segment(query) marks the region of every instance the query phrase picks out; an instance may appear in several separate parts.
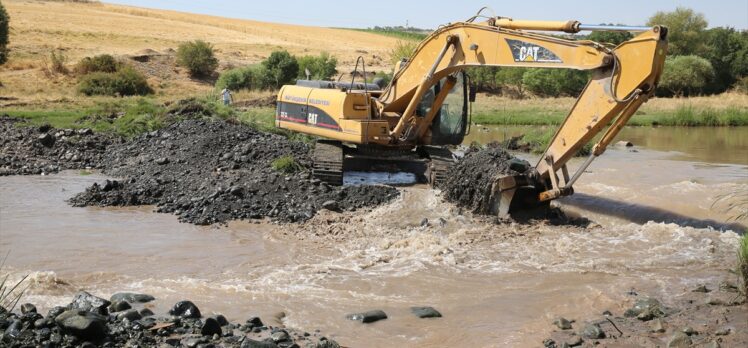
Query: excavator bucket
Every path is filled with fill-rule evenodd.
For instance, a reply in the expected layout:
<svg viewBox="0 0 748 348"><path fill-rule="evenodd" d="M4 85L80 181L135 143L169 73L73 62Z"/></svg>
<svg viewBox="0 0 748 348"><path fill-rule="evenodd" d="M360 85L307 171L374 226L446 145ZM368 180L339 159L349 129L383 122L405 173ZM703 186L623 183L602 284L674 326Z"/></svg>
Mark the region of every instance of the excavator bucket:
<svg viewBox="0 0 748 348"><path fill-rule="evenodd" d="M501 219L508 219L510 215L521 211L534 209L541 205L539 201L539 193L538 186L530 173L528 163L519 159L512 159L509 168L523 174L517 174L509 175L502 173L498 173L494 179L489 197L489 212L496 215Z"/></svg>

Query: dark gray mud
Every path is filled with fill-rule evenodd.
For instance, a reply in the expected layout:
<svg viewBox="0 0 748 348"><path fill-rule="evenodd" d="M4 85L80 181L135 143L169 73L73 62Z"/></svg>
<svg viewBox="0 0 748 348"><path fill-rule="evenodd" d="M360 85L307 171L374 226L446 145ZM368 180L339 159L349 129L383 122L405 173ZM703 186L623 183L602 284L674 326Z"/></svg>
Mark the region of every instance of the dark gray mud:
<svg viewBox="0 0 748 348"><path fill-rule="evenodd" d="M108 147L122 141L120 138L110 135L93 133L90 129L56 129L45 125L37 127L23 127L18 125L23 121L5 115L0 117L0 176L15 175L32 175L56 173L66 169L101 169L105 151Z"/></svg>
<svg viewBox="0 0 748 348"><path fill-rule="evenodd" d="M202 225L227 222L238 219L258 219L267 217L280 222L296 222L308 220L320 209L349 210L375 206L389 201L399 194L395 188L384 186L333 187L314 179L308 169L311 163L310 148L307 144L290 140L283 136L257 131L247 126L221 120L191 119L175 123L161 130L144 134L128 142L108 148L102 165L105 173L122 179L93 185L68 201L75 206L111 206L156 205L159 212L172 213L179 216L179 220ZM287 173L273 168L272 161L285 156L292 157L297 165L293 172Z"/></svg>

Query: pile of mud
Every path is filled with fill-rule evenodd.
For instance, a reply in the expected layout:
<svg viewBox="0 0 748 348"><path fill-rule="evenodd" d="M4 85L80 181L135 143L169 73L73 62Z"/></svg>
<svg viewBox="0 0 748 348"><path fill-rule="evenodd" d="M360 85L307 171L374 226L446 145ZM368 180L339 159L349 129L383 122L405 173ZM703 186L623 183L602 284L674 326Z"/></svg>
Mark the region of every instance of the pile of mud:
<svg viewBox="0 0 748 348"><path fill-rule="evenodd" d="M503 148L499 146L489 146L484 148L471 147L460 161L450 169L447 179L442 186L445 199L457 205L468 209L477 214L488 214L490 210L490 195L491 189L496 177L504 175L514 175L523 173L531 167L529 163L513 156Z"/></svg>
<svg viewBox="0 0 748 348"><path fill-rule="evenodd" d="M382 204L398 196L396 188L381 186L363 186L333 187L313 178L308 168L311 162L309 145L299 142L291 141L282 136L257 131L247 126L219 120L191 119L173 124L158 131L147 133L126 143L110 147L102 164L105 173L123 179L94 185L69 200L73 206L111 206L156 205L159 212L172 213L179 216L180 221L204 225L239 219L257 219L266 217L283 222L295 222L309 220L319 209L350 210ZM272 161L285 156L291 156L301 169L294 173L284 173L272 168Z"/></svg>
<svg viewBox="0 0 748 348"><path fill-rule="evenodd" d="M95 134L89 129L56 129L46 125L35 127L24 127L18 124L23 121L5 115L0 117L0 176L15 175L48 174L67 169L87 169L100 168L105 151L110 145L120 142L119 138L103 134Z"/></svg>

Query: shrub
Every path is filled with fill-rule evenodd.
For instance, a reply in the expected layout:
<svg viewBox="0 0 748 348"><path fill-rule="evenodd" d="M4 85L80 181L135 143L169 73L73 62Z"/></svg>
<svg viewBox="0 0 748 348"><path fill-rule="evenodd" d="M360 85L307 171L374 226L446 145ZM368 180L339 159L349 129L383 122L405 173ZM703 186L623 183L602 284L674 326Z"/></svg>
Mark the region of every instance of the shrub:
<svg viewBox="0 0 748 348"><path fill-rule="evenodd" d="M293 156L289 155L285 155L278 158L272 161L271 165L274 170L285 173L294 173L299 171L303 169L301 165L296 162Z"/></svg>
<svg viewBox="0 0 748 348"><path fill-rule="evenodd" d="M7 60L8 56L8 50L7 46L9 42L9 20L10 18L2 3L0 3L0 65L4 64Z"/></svg>
<svg viewBox="0 0 748 348"><path fill-rule="evenodd" d="M501 68L496 72L495 76L495 80L497 84L506 88L516 91L517 97L522 98L524 97L525 87L523 79L526 69L520 68Z"/></svg>
<svg viewBox="0 0 748 348"><path fill-rule="evenodd" d="M88 96L95 95L122 96L143 95L154 93L148 84L146 79L141 73L130 67L126 66L113 73L97 72L85 75L81 79L78 86L78 91Z"/></svg>
<svg viewBox="0 0 748 348"><path fill-rule="evenodd" d="M649 19L647 23L648 26L661 25L668 27L668 53L674 56L679 55L688 55L703 51L704 43L704 35L702 35L708 24L703 14L695 12L691 9L683 7L677 7L675 11L671 12L658 12Z"/></svg>
<svg viewBox="0 0 748 348"><path fill-rule="evenodd" d="M284 50L282 51L275 51L265 60L260 64L267 70L266 75L269 86L278 89L283 85L291 83L298 75L299 69L299 65L295 57L291 56L289 52Z"/></svg>
<svg viewBox="0 0 748 348"><path fill-rule="evenodd" d="M67 56L62 52L57 52L53 50L50 53L49 58L49 62L46 69L47 69L49 73L66 74L69 72L65 64L67 61Z"/></svg>
<svg viewBox="0 0 748 348"><path fill-rule="evenodd" d="M239 90L243 89L254 90L259 90L266 89L273 85L266 69L261 65L257 66L250 66L241 68L237 68L226 71L221 74L215 85L218 90L225 88L232 90Z"/></svg>
<svg viewBox="0 0 748 348"><path fill-rule="evenodd" d="M738 253L738 273L742 281L742 291L744 296L748 296L748 233L740 238Z"/></svg>
<svg viewBox="0 0 748 348"><path fill-rule="evenodd" d="M692 56L678 56L666 58L665 65L665 69L662 75L659 86L661 94L672 95L690 95L696 93L700 93L705 86L714 78L714 71L709 61L701 57L690 55Z"/></svg>
<svg viewBox="0 0 748 348"><path fill-rule="evenodd" d="M327 52L323 52L318 56L303 56L298 59L298 73L297 78L302 79L306 79L306 70L310 71L310 78L317 80L327 80L333 77L337 72L336 68L337 64L337 58L330 56Z"/></svg>
<svg viewBox="0 0 748 348"><path fill-rule="evenodd" d="M580 93L587 83L587 74L581 71L564 69L529 69L523 76L522 81L528 90L537 95L551 97L556 97L564 95L576 97Z"/></svg>
<svg viewBox="0 0 748 348"><path fill-rule="evenodd" d="M115 72L119 69L120 63L111 55L107 54L103 54L92 57L87 57L78 62L75 68L75 72L82 75L95 72L100 72L111 73Z"/></svg>
<svg viewBox="0 0 748 348"><path fill-rule="evenodd" d="M389 51L390 59L391 63L394 64L400 61L404 58L410 58L410 57L418 46L418 42L398 40L395 46Z"/></svg>
<svg viewBox="0 0 748 348"><path fill-rule="evenodd" d="M196 41L183 43L179 45L177 52L177 61L178 65L187 68L192 76L209 76L214 72L218 65L218 61L215 57L212 45L206 42L197 39Z"/></svg>

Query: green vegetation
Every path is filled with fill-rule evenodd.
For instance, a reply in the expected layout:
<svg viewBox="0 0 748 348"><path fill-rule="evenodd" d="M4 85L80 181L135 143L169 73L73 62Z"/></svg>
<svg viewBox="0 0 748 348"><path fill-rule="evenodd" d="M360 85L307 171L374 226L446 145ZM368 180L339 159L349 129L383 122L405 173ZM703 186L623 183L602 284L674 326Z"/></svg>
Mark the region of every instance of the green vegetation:
<svg viewBox="0 0 748 348"><path fill-rule="evenodd" d="M67 57L62 51L58 51L52 50L49 56L49 66L46 68L49 72L57 74L66 74L69 72L66 66Z"/></svg>
<svg viewBox="0 0 748 348"><path fill-rule="evenodd" d="M97 72L110 73L114 73L123 65L115 59L112 55L106 54L102 54L92 57L87 57L78 62L74 70L77 74L82 75Z"/></svg>
<svg viewBox="0 0 748 348"><path fill-rule="evenodd" d="M179 45L177 52L177 64L188 69L191 75L198 77L209 76L214 72L218 65L218 60L214 55L213 46L206 42L197 39L196 41L183 43Z"/></svg>
<svg viewBox="0 0 748 348"><path fill-rule="evenodd" d="M429 35L426 30L417 29L413 28L395 27L379 27L377 26L373 28L361 29L349 29L364 32L368 32L387 36L405 40L417 41L421 41Z"/></svg>
<svg viewBox="0 0 748 348"><path fill-rule="evenodd" d="M589 78L587 73L581 71L565 69L530 69L522 75L522 84L531 92L537 95L549 97L568 96L577 96L584 88Z"/></svg>
<svg viewBox="0 0 748 348"><path fill-rule="evenodd" d="M261 65L254 65L228 70L222 73L217 81L215 86L217 90L221 90L225 88L236 91L244 89L249 90L260 90L267 89L269 84L269 79L266 68Z"/></svg>
<svg viewBox="0 0 748 348"><path fill-rule="evenodd" d="M10 274L1 275L1 274L9 253L9 251L4 257L0 263L0 307L11 313L20 300L28 286L23 289L20 288L21 284L25 281L28 275L25 276L17 282L13 283L9 282Z"/></svg>
<svg viewBox="0 0 748 348"><path fill-rule="evenodd" d="M681 56L667 57L665 63L665 69L662 75L658 88L665 91L659 94L667 94L679 96L690 95L703 89L708 83L714 79L714 69L708 60L694 55Z"/></svg>
<svg viewBox="0 0 748 348"><path fill-rule="evenodd" d="M701 126L748 126L748 110L737 108L728 108L720 110L709 108L698 108L691 106L681 106L672 111L663 111L656 114L643 114L635 115L627 124L631 126L684 126L688 127ZM512 125L560 125L568 113L561 111L526 108L513 110L475 113L472 117L472 121L477 124Z"/></svg>
<svg viewBox="0 0 748 348"><path fill-rule="evenodd" d="M97 72L87 74L81 77L78 87L79 92L88 96L96 95L117 96L122 96L145 95L153 93L144 75L133 68L128 66L125 66L113 73Z"/></svg>
<svg viewBox="0 0 748 348"><path fill-rule="evenodd" d="M280 172L289 174L297 172L304 168L295 160L293 156L289 155L284 155L272 161L271 165L273 169Z"/></svg>
<svg viewBox="0 0 748 348"><path fill-rule="evenodd" d="M269 82L269 86L275 89L279 89L283 85L288 84L294 81L298 75L299 71L299 65L296 59L287 51L283 50L281 51L275 51L265 60L261 64L266 69Z"/></svg>
<svg viewBox="0 0 748 348"><path fill-rule="evenodd" d="M10 18L7 12L2 3L0 3L0 65L4 64L7 61L9 52L7 47L9 43L9 22Z"/></svg>
<svg viewBox="0 0 748 348"><path fill-rule="evenodd" d="M648 20L647 25L651 26L658 25L665 25L668 29L668 54L673 56L694 54L704 49L704 35L702 35L708 24L703 14L697 13L691 9L682 7L678 7L674 12L665 12L661 11L656 13Z"/></svg>
<svg viewBox="0 0 748 348"><path fill-rule="evenodd" d="M273 51L270 56L260 64L237 68L226 71L221 74L215 85L217 91L226 88L233 90L259 90L278 89L283 85L292 83L297 79L305 79L306 69L310 72L311 78L325 80L332 78L337 72L337 59L324 52L317 56L303 56L298 58L291 55L286 51Z"/></svg>
<svg viewBox="0 0 748 348"><path fill-rule="evenodd" d="M418 46L418 43L410 41L399 40L393 48L389 52L390 60L393 65L400 61L404 58L410 58L410 57Z"/></svg>
<svg viewBox="0 0 748 348"><path fill-rule="evenodd" d="M618 45L623 42L630 40L633 36L630 32L614 31L596 31L588 35L586 39L602 43L608 43L614 45ZM607 25L615 25L610 23Z"/></svg>
<svg viewBox="0 0 748 348"><path fill-rule="evenodd" d="M310 78L314 80L328 80L337 74L337 58L330 56L327 52L323 52L318 56L312 56L308 55L297 58L298 66L298 79L306 79L306 71L308 70L310 74Z"/></svg>

